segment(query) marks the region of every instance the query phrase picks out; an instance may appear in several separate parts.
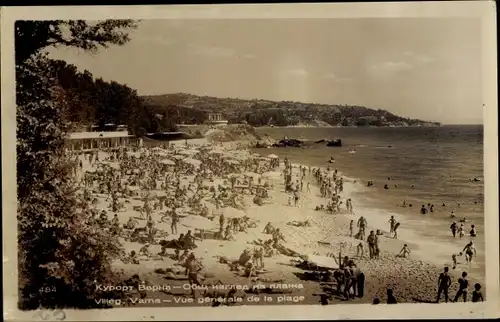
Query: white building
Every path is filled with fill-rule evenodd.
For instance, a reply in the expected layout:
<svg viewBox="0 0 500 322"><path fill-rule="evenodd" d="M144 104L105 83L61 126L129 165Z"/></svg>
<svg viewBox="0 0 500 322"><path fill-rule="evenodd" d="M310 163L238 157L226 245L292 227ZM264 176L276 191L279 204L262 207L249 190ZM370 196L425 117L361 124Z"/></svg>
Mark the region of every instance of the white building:
<svg viewBox="0 0 500 322"><path fill-rule="evenodd" d="M69 151L87 151L96 149L115 148L123 147L132 145L136 145L139 143L139 139L132 135L130 135L128 131L114 131L112 132L76 132L70 133L66 139L66 146Z"/></svg>
<svg viewBox="0 0 500 322"><path fill-rule="evenodd" d="M221 113L208 113L208 120L204 122L206 123L205 124L218 126L221 125L227 125L228 123L228 121L224 119L223 118Z"/></svg>

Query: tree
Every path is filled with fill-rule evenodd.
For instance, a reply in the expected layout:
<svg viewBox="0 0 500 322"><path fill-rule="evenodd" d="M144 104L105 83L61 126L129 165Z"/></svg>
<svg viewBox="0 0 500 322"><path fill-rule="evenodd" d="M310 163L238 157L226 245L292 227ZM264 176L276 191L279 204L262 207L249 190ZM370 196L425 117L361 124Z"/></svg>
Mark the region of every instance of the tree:
<svg viewBox="0 0 500 322"><path fill-rule="evenodd" d="M26 309L66 307L87 308L103 306L93 299L112 296L108 293L96 290L96 283L115 284L119 282L120 277L112 271L110 263L112 259L120 255L121 249L117 239L86 224L85 201L77 195L73 172L74 163L64 152L64 140L68 126L64 117L71 103L71 96L62 90L64 86L71 87L71 79L61 81L61 64L50 60L42 51L45 47L62 45L92 50L112 44L122 44L128 41L128 34L116 29L135 26L135 22L122 20L100 22L90 25L83 21L17 21L15 25L17 132L18 237L20 308ZM63 32L64 26L68 28L67 33Z"/></svg>

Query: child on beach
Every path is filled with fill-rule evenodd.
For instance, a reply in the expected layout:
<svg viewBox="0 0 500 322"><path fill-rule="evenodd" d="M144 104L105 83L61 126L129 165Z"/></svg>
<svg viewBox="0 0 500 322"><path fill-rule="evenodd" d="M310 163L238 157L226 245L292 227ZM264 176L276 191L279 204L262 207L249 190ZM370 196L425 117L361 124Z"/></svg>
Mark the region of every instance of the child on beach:
<svg viewBox="0 0 500 322"><path fill-rule="evenodd" d="M458 231L459 235L460 240L462 237L463 239L464 233L464 229L463 224L461 224Z"/></svg>
<svg viewBox="0 0 500 322"><path fill-rule="evenodd" d="M474 290L472 294L472 302L480 302L484 301L482 293L480 290L481 290L481 285L478 283L477 282L474 286Z"/></svg>
<svg viewBox="0 0 500 322"><path fill-rule="evenodd" d="M364 257L364 251L363 244L361 241L357 246L357 257L362 258Z"/></svg>
<svg viewBox="0 0 500 322"><path fill-rule="evenodd" d="M451 268L456 269L457 263L457 254L453 253L455 254L452 254L452 257L453 267Z"/></svg>
<svg viewBox="0 0 500 322"><path fill-rule="evenodd" d="M457 302L461 295L463 298L463 302L466 302L467 300L467 290L468 286L467 273L465 272L463 272L461 278L458 279L459 287L459 288L453 301L453 302Z"/></svg>
<svg viewBox="0 0 500 322"><path fill-rule="evenodd" d="M410 249L409 249L407 244L404 244L404 245L399 254L398 255L406 259L407 255L409 256L410 252L411 253Z"/></svg>

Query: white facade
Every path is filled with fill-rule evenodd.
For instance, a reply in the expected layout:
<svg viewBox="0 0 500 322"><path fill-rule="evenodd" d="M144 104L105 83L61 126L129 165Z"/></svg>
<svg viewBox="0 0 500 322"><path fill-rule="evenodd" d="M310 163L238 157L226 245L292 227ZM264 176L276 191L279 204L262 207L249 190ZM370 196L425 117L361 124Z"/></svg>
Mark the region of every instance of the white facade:
<svg viewBox="0 0 500 322"><path fill-rule="evenodd" d="M127 132L129 131L116 131L114 132L76 132L70 133L66 140L67 149L71 151L81 151L99 149L124 147L137 144L137 138Z"/></svg>

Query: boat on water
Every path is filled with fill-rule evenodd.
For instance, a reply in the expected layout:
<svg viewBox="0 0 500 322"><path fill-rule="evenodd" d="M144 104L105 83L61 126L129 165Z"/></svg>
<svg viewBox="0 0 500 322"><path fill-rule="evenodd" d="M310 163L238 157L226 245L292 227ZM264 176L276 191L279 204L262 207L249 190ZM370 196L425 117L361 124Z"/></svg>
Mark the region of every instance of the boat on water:
<svg viewBox="0 0 500 322"><path fill-rule="evenodd" d="M330 147L341 147L342 145L342 140L338 138L334 140L327 141L327 146Z"/></svg>

